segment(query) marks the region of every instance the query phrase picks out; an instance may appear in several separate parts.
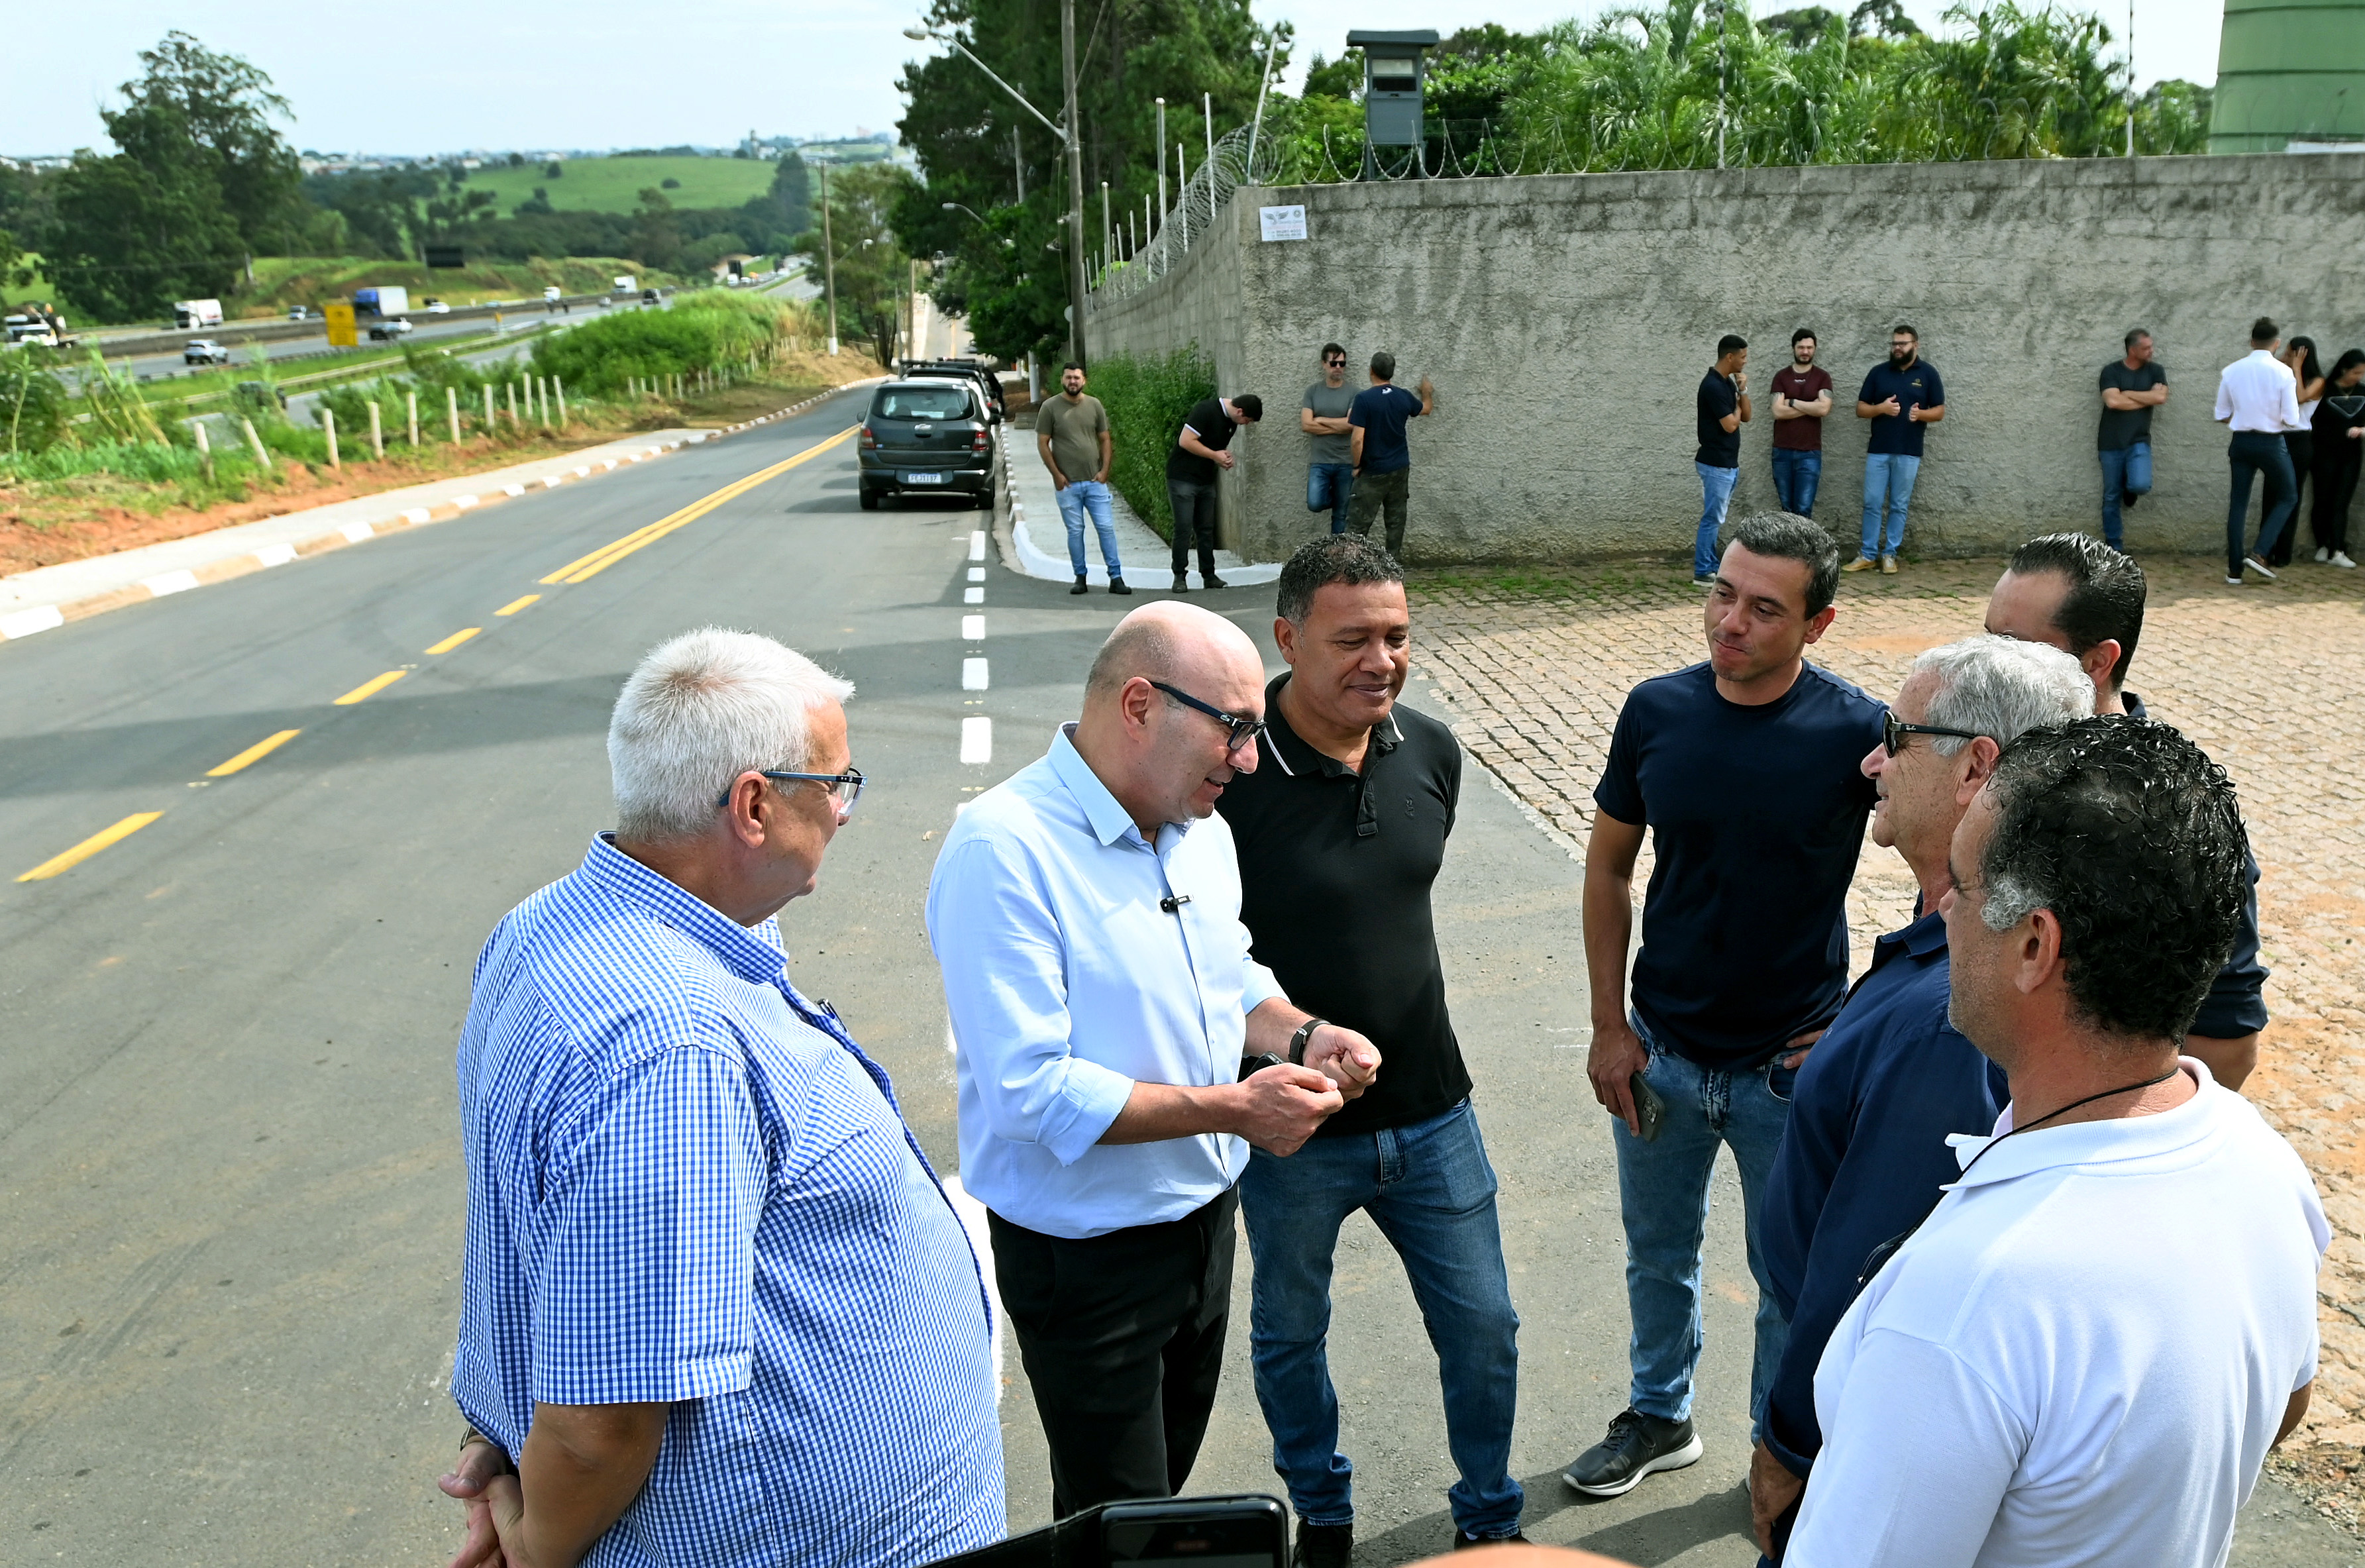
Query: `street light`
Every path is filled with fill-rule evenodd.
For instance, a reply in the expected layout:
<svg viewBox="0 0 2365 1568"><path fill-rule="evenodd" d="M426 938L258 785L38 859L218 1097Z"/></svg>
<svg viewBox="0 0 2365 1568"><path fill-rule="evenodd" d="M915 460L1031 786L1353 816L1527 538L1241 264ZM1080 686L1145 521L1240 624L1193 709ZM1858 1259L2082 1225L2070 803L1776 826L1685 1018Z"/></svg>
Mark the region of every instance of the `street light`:
<svg viewBox="0 0 2365 1568"><path fill-rule="evenodd" d="M987 222L981 216L963 204L957 202L947 201L941 204L943 210L958 210L965 213L982 226ZM1008 237L995 236L1005 248L1014 248L1014 241Z"/></svg>
<svg viewBox="0 0 2365 1568"><path fill-rule="evenodd" d="M1065 124L1052 121L954 36L913 26L902 30L903 36L915 41L943 43L959 51L1063 142L1069 163L1070 205L1069 218L1074 241L1068 249L1070 357L1082 364L1087 358L1083 322L1085 290L1083 257L1083 196L1080 145L1074 129L1079 120L1075 76L1074 0L1061 0Z"/></svg>

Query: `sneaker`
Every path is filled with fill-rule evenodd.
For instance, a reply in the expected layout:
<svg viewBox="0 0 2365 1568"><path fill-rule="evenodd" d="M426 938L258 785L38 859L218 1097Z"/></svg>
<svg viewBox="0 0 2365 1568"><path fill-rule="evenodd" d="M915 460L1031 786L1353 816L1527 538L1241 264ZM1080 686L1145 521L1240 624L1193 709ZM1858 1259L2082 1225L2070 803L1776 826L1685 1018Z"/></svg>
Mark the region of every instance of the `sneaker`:
<svg viewBox="0 0 2365 1568"><path fill-rule="evenodd" d="M2315 553L2314 561L2318 564L2329 564L2330 553L2326 547L2318 547Z"/></svg>
<svg viewBox="0 0 2365 1568"><path fill-rule="evenodd" d="M2135 507L2143 497L2140 493L2127 492L2123 492L2122 497L2123 507L2126 509L2132 509Z"/></svg>
<svg viewBox="0 0 2365 1568"><path fill-rule="evenodd" d="M2354 569L2358 564L2342 551L2333 551L2327 564L2344 569Z"/></svg>
<svg viewBox="0 0 2365 1568"><path fill-rule="evenodd" d="M1880 557L1880 569L1883 575L1898 575L1900 571L1899 562L1894 554Z"/></svg>
<svg viewBox="0 0 2365 1568"><path fill-rule="evenodd" d="M2276 580L2277 574L2271 569L2255 554L2244 557L2244 566L2268 580Z"/></svg>
<svg viewBox="0 0 2365 1568"><path fill-rule="evenodd" d="M1507 1535L1483 1538L1469 1535L1457 1529L1454 1533L1452 1550L1457 1551L1497 1545L1520 1544L1531 1544L1523 1533L1516 1531Z"/></svg>
<svg viewBox="0 0 2365 1568"><path fill-rule="evenodd" d="M1182 593L1189 591L1186 573L1176 573L1173 577L1171 592Z"/></svg>
<svg viewBox="0 0 2365 1568"><path fill-rule="evenodd" d="M1319 1525L1300 1520L1292 1561L1293 1568L1349 1568L1352 1559L1353 1526L1351 1522L1337 1525Z"/></svg>
<svg viewBox="0 0 2365 1568"><path fill-rule="evenodd" d="M1713 586L1716 580L1715 574L1698 574L1691 579L1694 586L1705 588Z"/></svg>
<svg viewBox="0 0 2365 1568"><path fill-rule="evenodd" d="M1218 577L1211 573L1204 573L1203 583L1207 589L1224 589L1229 586Z"/></svg>
<svg viewBox="0 0 2365 1568"><path fill-rule="evenodd" d="M1112 577L1108 588L1110 594L1119 596L1129 596L1133 591L1121 577Z"/></svg>
<svg viewBox="0 0 2365 1568"><path fill-rule="evenodd" d="M1579 1456L1562 1475L1565 1484L1588 1495L1606 1497L1624 1495L1652 1473L1685 1468L1699 1460L1704 1450L1690 1420L1673 1421L1648 1416L1630 1408L1612 1419L1604 1440Z"/></svg>
<svg viewBox="0 0 2365 1568"><path fill-rule="evenodd" d="M1071 595L1082 595L1088 593L1088 587L1087 577L1079 574L1074 579L1074 583L1070 591Z"/></svg>
<svg viewBox="0 0 2365 1568"><path fill-rule="evenodd" d="M2237 576L2229 576L2225 580L2227 586L2240 587L2245 585L2245 579Z"/></svg>
<svg viewBox="0 0 2365 1568"><path fill-rule="evenodd" d="M1860 556L1846 565L1842 570L1851 573L1866 571L1876 569L1877 562L1869 557Z"/></svg>

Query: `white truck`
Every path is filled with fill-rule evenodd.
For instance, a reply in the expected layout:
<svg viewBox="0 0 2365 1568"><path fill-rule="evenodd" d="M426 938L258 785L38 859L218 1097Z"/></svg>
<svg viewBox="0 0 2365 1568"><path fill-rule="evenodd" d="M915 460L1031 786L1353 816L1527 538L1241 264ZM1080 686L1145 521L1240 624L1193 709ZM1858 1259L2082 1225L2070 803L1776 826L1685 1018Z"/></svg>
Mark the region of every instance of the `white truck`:
<svg viewBox="0 0 2365 1568"><path fill-rule="evenodd" d="M356 314L364 317L374 316L389 319L406 316L410 308L407 287L380 286L355 289L353 298Z"/></svg>
<svg viewBox="0 0 2365 1568"><path fill-rule="evenodd" d="M618 275L612 279L613 292L619 296L631 296L638 291L637 279L630 275Z"/></svg>
<svg viewBox="0 0 2365 1568"><path fill-rule="evenodd" d="M219 299L196 299L174 302L175 330L187 330L221 325L224 320L223 309Z"/></svg>

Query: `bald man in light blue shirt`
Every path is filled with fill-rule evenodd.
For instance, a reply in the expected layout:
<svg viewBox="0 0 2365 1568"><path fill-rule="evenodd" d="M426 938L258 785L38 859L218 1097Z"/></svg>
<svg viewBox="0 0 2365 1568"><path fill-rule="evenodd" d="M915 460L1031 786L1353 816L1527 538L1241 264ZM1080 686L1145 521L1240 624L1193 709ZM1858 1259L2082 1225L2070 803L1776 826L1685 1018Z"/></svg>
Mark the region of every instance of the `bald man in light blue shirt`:
<svg viewBox="0 0 2365 1568"><path fill-rule="evenodd" d="M1256 767L1264 672L1253 644L1228 621L1168 601L1129 614L1094 660L1081 722L1062 728L1046 756L970 804L948 834L929 888L926 922L943 975L958 1056L962 1182L988 1209L998 1277L1049 1445L1057 1518L1107 1501L1174 1495L1188 1476L1212 1408L1227 1315L1238 1179L1250 1144L1285 1157L1378 1071L1379 1054L1367 1038L1295 1009L1249 952L1234 846L1214 804L1232 778Z"/></svg>

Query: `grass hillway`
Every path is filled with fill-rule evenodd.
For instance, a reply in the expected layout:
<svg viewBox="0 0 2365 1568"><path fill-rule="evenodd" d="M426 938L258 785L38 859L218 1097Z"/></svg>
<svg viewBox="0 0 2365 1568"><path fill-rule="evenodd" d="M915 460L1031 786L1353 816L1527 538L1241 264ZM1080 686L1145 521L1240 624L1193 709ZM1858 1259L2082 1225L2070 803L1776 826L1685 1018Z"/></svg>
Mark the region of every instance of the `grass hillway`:
<svg viewBox="0 0 2365 1568"><path fill-rule="evenodd" d="M500 216L532 198L538 187L555 210L633 213L641 189L656 186L677 207L734 207L769 190L778 166L770 161L689 156L612 156L563 162L559 177L550 177L544 164L493 165L467 171L462 191L485 191L495 197Z"/></svg>

